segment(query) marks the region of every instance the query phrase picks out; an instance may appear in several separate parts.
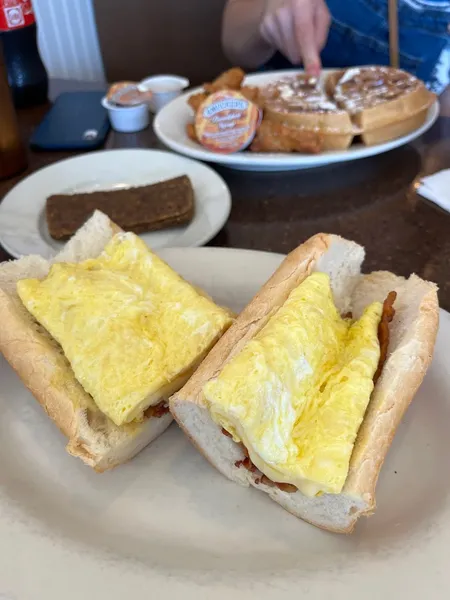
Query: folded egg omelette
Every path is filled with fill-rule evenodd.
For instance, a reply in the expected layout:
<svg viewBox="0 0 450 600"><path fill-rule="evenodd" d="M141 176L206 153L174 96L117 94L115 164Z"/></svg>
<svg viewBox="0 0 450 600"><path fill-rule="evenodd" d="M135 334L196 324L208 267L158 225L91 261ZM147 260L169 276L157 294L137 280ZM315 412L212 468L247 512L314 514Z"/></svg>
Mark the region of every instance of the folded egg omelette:
<svg viewBox="0 0 450 600"><path fill-rule="evenodd" d="M382 304L375 302L367 307L358 321L340 315L334 303L328 275L318 272L310 275L295 289L262 329L225 365L219 375L204 385L203 393L212 418L231 435L234 441L244 445L253 464L272 481L292 484L307 496L341 492L347 477L352 450L374 386L373 380L380 358L378 331L383 309Z"/></svg>
<svg viewBox="0 0 450 600"><path fill-rule="evenodd" d="M113 237L99 257L79 263L55 263L44 280L26 279L18 282L17 291L25 307L60 345L78 381L92 397L98 408L118 426L142 419L145 411L181 387L204 356L232 321L230 314L184 280L142 242L135 234L119 233Z"/></svg>

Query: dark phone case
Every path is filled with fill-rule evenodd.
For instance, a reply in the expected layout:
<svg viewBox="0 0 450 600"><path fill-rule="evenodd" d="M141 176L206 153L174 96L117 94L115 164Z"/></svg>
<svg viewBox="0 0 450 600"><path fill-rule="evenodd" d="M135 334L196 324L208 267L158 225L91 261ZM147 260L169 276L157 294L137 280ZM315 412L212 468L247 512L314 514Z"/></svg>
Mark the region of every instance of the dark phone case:
<svg viewBox="0 0 450 600"><path fill-rule="evenodd" d="M106 109L101 104L101 100L104 95L103 91L86 91L82 92L66 92L59 95L56 99L52 107L45 116L32 135L30 141L31 147L35 149L48 150L89 150L97 148L103 144L110 127Z"/></svg>

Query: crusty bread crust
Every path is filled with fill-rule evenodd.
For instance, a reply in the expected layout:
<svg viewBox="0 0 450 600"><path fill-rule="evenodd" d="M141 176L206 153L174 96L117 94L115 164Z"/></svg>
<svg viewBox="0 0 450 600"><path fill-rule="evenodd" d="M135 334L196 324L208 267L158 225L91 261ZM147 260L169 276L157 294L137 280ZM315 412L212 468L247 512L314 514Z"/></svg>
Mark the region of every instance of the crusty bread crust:
<svg viewBox="0 0 450 600"><path fill-rule="evenodd" d="M376 385L353 451L349 474L345 487L346 493L361 496L367 503L369 512L375 508L375 488L379 473L390 445L403 416L419 387L431 362L439 321L439 310L436 286L413 275L407 280L385 272L377 272L363 276L353 295L353 304L357 317L366 305L373 301L385 298L391 290L397 290L396 315L390 329L389 357L385 364L380 378Z"/></svg>
<svg viewBox="0 0 450 600"><path fill-rule="evenodd" d="M252 485L262 490L291 513L319 527L335 532L346 533L352 530L359 516L372 512L375 506L375 487L380 470L399 422L423 379L431 359L438 326L438 306L436 286L415 276L405 280L389 273L376 273L366 276L360 275L360 267L364 254L363 249L355 244L332 235L318 234L292 252L244 310L183 389L171 398L170 407L175 419L197 447L214 466L227 477L243 485ZM376 385L352 455L349 474L343 492L337 495L325 494L316 498L308 498L299 492L288 493L255 481L257 477L245 469L236 467L235 462L244 458L242 450L213 422L205 405L202 390L207 381L217 376L223 367L264 325L270 317L284 302L290 292L314 270L329 273L336 305L341 312L351 309L357 318L366 305L375 300L383 300L391 289L397 290L396 315L390 329L391 336L388 355L382 374Z"/></svg>
<svg viewBox="0 0 450 600"><path fill-rule="evenodd" d="M2 320L0 331L0 350L27 387L40 403L49 416L68 439L67 449L69 453L80 458L87 464L100 472L127 461L167 428L173 419L167 414L160 418L150 418L139 424L130 424L119 428L102 413L75 378L72 370L60 347L32 317L22 304L16 292L17 281L29 277L44 278L48 273L51 263L38 256L29 256L0 266L0 313ZM98 256L112 236L121 230L101 213L97 212L67 244L62 251L52 262L78 262L87 258Z"/></svg>

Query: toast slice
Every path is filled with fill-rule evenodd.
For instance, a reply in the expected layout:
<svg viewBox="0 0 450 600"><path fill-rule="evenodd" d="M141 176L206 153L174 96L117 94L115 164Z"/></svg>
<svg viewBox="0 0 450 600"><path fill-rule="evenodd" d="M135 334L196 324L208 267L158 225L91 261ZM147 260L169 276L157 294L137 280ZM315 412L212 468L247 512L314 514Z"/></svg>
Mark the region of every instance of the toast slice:
<svg viewBox="0 0 450 600"><path fill-rule="evenodd" d="M439 311L436 286L413 275L407 280L384 271L363 276L360 271L365 252L361 246L334 235L318 234L292 252L244 310L185 386L170 399L170 409L178 423L199 450L224 476L244 486L251 485L267 493L272 499L294 515L322 528L335 532L350 532L361 515L371 513L375 507L375 487L380 470L400 420L422 381L431 359L437 332ZM203 395L204 385L219 374L225 364L239 352L247 342L260 331L274 312L283 305L292 290L314 271L324 272L330 276L335 304L342 315L352 310L354 318L359 318L364 308L374 300L383 301L391 290L397 291L396 315L390 327L390 340L387 359L375 387L352 453L349 472L341 494L324 494L310 498L297 491L293 493L268 484L255 473L240 466L246 458L242 447L224 434L219 426L212 420Z"/></svg>
<svg viewBox="0 0 450 600"><path fill-rule="evenodd" d="M46 215L49 232L52 238L59 240L69 238L84 224L94 211L98 210L108 215L112 221L124 230L136 233L159 230L165 228L189 223L194 215L194 192L190 178L185 175L150 185L123 189L85 193L51 195L46 201Z"/></svg>

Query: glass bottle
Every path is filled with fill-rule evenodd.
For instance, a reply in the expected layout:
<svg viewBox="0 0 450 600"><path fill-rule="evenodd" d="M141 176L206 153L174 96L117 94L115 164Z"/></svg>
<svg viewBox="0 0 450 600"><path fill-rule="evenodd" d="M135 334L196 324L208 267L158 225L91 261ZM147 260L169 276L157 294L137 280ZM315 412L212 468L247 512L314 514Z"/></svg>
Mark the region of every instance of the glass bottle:
<svg viewBox="0 0 450 600"><path fill-rule="evenodd" d="M1 46L0 47L0 180L9 177L25 169L27 165L27 160L26 151L20 135L17 118L14 107L11 92L8 83L6 67Z"/></svg>

